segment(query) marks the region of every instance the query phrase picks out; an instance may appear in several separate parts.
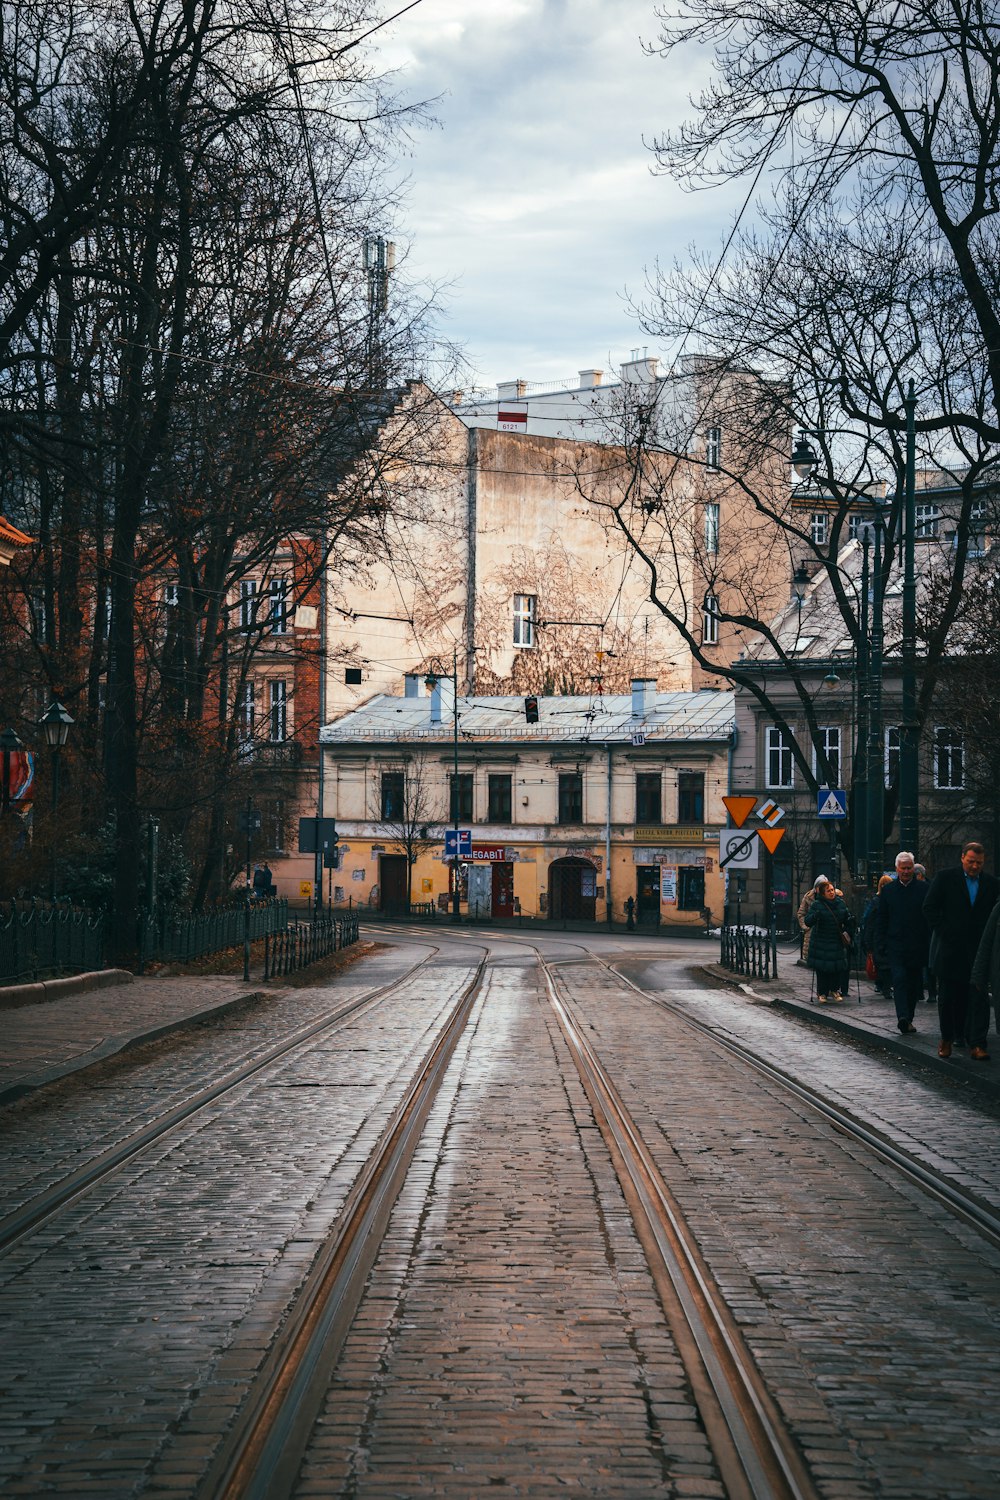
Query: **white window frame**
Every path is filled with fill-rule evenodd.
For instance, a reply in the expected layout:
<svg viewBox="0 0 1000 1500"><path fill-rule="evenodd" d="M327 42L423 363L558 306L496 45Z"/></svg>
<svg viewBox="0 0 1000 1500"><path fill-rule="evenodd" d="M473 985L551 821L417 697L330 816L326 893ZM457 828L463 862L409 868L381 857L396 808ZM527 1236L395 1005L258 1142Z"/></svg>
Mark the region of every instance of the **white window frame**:
<svg viewBox="0 0 1000 1500"><path fill-rule="evenodd" d="M783 731L775 726L768 726L765 735L765 785L770 790L788 790L794 787L794 762L791 743ZM773 756L777 758L776 763L777 775L772 777Z"/></svg>
<svg viewBox="0 0 1000 1500"><path fill-rule="evenodd" d="M961 731L950 725L936 725L934 729L933 752L934 785L937 790L964 790L965 783L964 768L964 738Z"/></svg>
<svg viewBox="0 0 1000 1500"><path fill-rule="evenodd" d="M720 506L718 502L706 502L704 509L704 545L706 554L717 554L719 549L720 517Z"/></svg>
<svg viewBox="0 0 1000 1500"><path fill-rule="evenodd" d="M239 585L239 601L240 631L249 634L256 626L256 609L257 581L253 579L241 579Z"/></svg>
<svg viewBox="0 0 1000 1500"><path fill-rule="evenodd" d="M241 686L238 694L236 706L236 714L239 726L239 738L242 743L248 743L253 741L256 727L256 685L253 679L247 679Z"/></svg>
<svg viewBox="0 0 1000 1500"><path fill-rule="evenodd" d="M813 544L817 546L825 546L829 539L829 516L825 511L811 513L810 519L810 537Z"/></svg>
<svg viewBox="0 0 1000 1500"><path fill-rule="evenodd" d="M842 787L841 775L841 731L839 726L820 726L818 732L834 778L830 786L835 789ZM813 770L815 775L819 777L819 752L814 744L813 751Z"/></svg>
<svg viewBox="0 0 1000 1500"><path fill-rule="evenodd" d="M722 451L722 429L720 425L713 425L708 428L706 432L705 450L706 468L717 471L721 467Z"/></svg>
<svg viewBox="0 0 1000 1500"><path fill-rule="evenodd" d="M884 729L884 781L887 788L893 784L892 775L893 765L895 768L895 777L898 783L901 748L901 728L897 725L886 725Z"/></svg>
<svg viewBox="0 0 1000 1500"><path fill-rule="evenodd" d="M178 606L179 602L179 582L175 580L164 582L162 599L163 605L168 608L174 608Z"/></svg>
<svg viewBox="0 0 1000 1500"><path fill-rule="evenodd" d="M289 608L289 579L284 575L270 578L268 589L268 622L269 630L272 635L280 635L288 632L290 615Z"/></svg>
<svg viewBox="0 0 1000 1500"><path fill-rule="evenodd" d="M941 514L939 505L929 503L917 503L914 509L914 539L932 539L938 537Z"/></svg>
<svg viewBox="0 0 1000 1500"><path fill-rule="evenodd" d="M283 679L268 679L268 721L269 739L271 743L282 743L288 740L288 701L287 682Z"/></svg>
<svg viewBox="0 0 1000 1500"><path fill-rule="evenodd" d="M863 514L855 513L851 513L848 517L848 540L860 541L862 528L866 525L870 524L870 518Z"/></svg>
<svg viewBox="0 0 1000 1500"><path fill-rule="evenodd" d="M705 594L703 604L702 637L702 644L706 646L716 646L719 642L719 601L717 596L710 591Z"/></svg>
<svg viewBox="0 0 1000 1500"><path fill-rule="evenodd" d="M535 647L535 636L537 596L519 593L513 596L513 643L516 648L529 649Z"/></svg>

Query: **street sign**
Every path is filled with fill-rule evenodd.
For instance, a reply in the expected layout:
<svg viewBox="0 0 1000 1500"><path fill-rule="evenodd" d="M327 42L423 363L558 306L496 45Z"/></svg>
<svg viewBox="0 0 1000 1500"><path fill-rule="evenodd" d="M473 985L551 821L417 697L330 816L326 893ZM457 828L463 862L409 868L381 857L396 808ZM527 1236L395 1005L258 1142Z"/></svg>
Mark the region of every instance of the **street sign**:
<svg viewBox="0 0 1000 1500"><path fill-rule="evenodd" d="M770 853L773 854L787 831L783 828L758 829L758 836Z"/></svg>
<svg viewBox="0 0 1000 1500"><path fill-rule="evenodd" d="M824 789L819 790L817 797L817 807L818 817L822 819L841 819L847 817L847 794L845 789Z"/></svg>
<svg viewBox="0 0 1000 1500"><path fill-rule="evenodd" d="M736 829L741 828L755 808L757 801L757 794L747 795L734 795L724 796L722 800Z"/></svg>
<svg viewBox="0 0 1000 1500"><path fill-rule="evenodd" d="M756 830L725 829L720 831L720 853L719 868L740 869L738 870L757 869L759 864L759 842Z"/></svg>
<svg viewBox="0 0 1000 1500"><path fill-rule="evenodd" d="M299 845L298 852L316 854L318 848L325 853L336 845L338 839L335 818L310 816L299 818Z"/></svg>
<svg viewBox="0 0 1000 1500"><path fill-rule="evenodd" d="M472 859L472 831L468 829L447 829L445 833L445 857L449 858Z"/></svg>
<svg viewBox="0 0 1000 1500"><path fill-rule="evenodd" d="M772 799L767 799L757 808L756 816L769 827L774 827L785 815L785 810Z"/></svg>

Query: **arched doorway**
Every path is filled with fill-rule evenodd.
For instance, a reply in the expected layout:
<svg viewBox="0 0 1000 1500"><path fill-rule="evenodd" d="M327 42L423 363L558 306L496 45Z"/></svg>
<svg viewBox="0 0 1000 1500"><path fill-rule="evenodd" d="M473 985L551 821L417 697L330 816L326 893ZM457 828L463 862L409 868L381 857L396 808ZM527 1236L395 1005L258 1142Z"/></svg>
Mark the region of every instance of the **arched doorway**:
<svg viewBox="0 0 1000 1500"><path fill-rule="evenodd" d="M554 919L595 921L597 870L591 862L578 857L567 857L554 861L549 868L549 897L550 915Z"/></svg>

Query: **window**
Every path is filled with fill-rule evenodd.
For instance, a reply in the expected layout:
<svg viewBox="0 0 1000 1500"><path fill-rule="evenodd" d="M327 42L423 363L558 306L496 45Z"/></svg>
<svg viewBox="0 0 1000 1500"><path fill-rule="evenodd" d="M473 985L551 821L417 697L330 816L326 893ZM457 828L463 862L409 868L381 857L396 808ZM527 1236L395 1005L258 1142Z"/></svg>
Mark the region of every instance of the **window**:
<svg viewBox="0 0 1000 1500"><path fill-rule="evenodd" d="M704 522L705 553L714 554L718 552L719 544L719 516L720 508L718 503L710 502L705 504Z"/></svg>
<svg viewBox="0 0 1000 1500"><path fill-rule="evenodd" d="M703 603L703 620L702 625L703 645L717 645L719 640L719 602L717 596L710 592L705 595Z"/></svg>
<svg viewBox="0 0 1000 1500"><path fill-rule="evenodd" d="M459 773L457 777L453 774L449 775L449 819L454 826L459 820L471 821L473 816L473 773Z"/></svg>
<svg viewBox="0 0 1000 1500"><path fill-rule="evenodd" d="M386 772L381 775L381 817L383 821L400 819L403 817L405 798L405 774L401 772Z"/></svg>
<svg viewBox="0 0 1000 1500"><path fill-rule="evenodd" d="M823 546L827 544L829 535L829 518L825 512L812 513L810 520L810 537L814 545Z"/></svg>
<svg viewBox="0 0 1000 1500"><path fill-rule="evenodd" d="M493 823L510 823L512 819L512 777L508 774L490 774L488 778L488 822Z"/></svg>
<svg viewBox="0 0 1000 1500"><path fill-rule="evenodd" d="M701 911L705 906L705 872L701 867L681 866L678 870L678 879L677 902L678 910Z"/></svg>
<svg viewBox="0 0 1000 1500"><path fill-rule="evenodd" d="M240 687L237 705L237 718L239 726L239 738L245 742L253 740L255 728L255 683L249 679Z"/></svg>
<svg viewBox="0 0 1000 1500"><path fill-rule="evenodd" d="M513 645L524 648L534 647L535 642L536 597L524 594L515 594L514 599L513 622Z"/></svg>
<svg viewBox="0 0 1000 1500"><path fill-rule="evenodd" d="M720 426L712 426L707 429L705 450L706 456L706 464L709 469L716 470L720 468L722 452L722 430Z"/></svg>
<svg viewBox="0 0 1000 1500"><path fill-rule="evenodd" d="M558 823L563 824L578 824L582 822L582 775L577 772L572 773L561 773L558 778Z"/></svg>
<svg viewBox="0 0 1000 1500"><path fill-rule="evenodd" d="M964 787L964 749L961 731L948 726L936 726L934 732L934 784L937 789L948 790L958 790Z"/></svg>
<svg viewBox="0 0 1000 1500"><path fill-rule="evenodd" d="M41 641L48 641L49 635L49 617L44 592L36 591L29 596L29 606L35 638Z"/></svg>
<svg viewBox="0 0 1000 1500"><path fill-rule="evenodd" d="M769 789L790 789L793 785L793 765L791 743L783 731L773 727L766 730L766 784Z"/></svg>
<svg viewBox="0 0 1000 1500"><path fill-rule="evenodd" d="M819 739L819 747L814 747L813 760L813 768L817 777L825 775L820 764L819 749L824 753L829 764L829 780L820 783L836 789L841 786L840 773L840 727L820 727L818 731Z"/></svg>
<svg viewBox="0 0 1000 1500"><path fill-rule="evenodd" d="M265 801L263 811L264 844L277 854L285 851L286 825L285 800L281 798Z"/></svg>
<svg viewBox="0 0 1000 1500"><path fill-rule="evenodd" d="M662 823L661 794L661 776L659 772L638 772L636 776L636 803L635 822L641 825L652 825Z"/></svg>
<svg viewBox="0 0 1000 1500"><path fill-rule="evenodd" d="M682 825L697 825L704 823L705 779L703 772L679 771L678 776L678 822Z"/></svg>
<svg viewBox="0 0 1000 1500"><path fill-rule="evenodd" d="M363 680L362 675L362 669L355 667L347 667L345 670L344 680L346 685L361 685Z"/></svg>
<svg viewBox="0 0 1000 1500"><path fill-rule="evenodd" d="M914 533L915 538L937 538L940 518L940 511L937 505L925 503L915 505L914 516L915 522Z"/></svg>
<svg viewBox="0 0 1000 1500"><path fill-rule="evenodd" d="M163 592L163 605L170 608L176 607L179 602L179 583L175 581L164 583Z"/></svg>
<svg viewBox="0 0 1000 1500"><path fill-rule="evenodd" d="M884 760L885 786L890 787L898 784L900 765L900 749L901 739L899 726L886 726L884 730Z"/></svg>
<svg viewBox="0 0 1000 1500"><path fill-rule="evenodd" d="M239 606L240 630L245 633L249 633L254 627L256 614L256 581L252 579L245 579L240 581L239 592Z"/></svg>
<svg viewBox="0 0 1000 1500"><path fill-rule="evenodd" d="M862 528L869 523L867 518L862 514L851 514L848 518L848 538L851 540L859 540L861 536Z"/></svg>
<svg viewBox="0 0 1000 1500"><path fill-rule="evenodd" d="M270 579L269 590L268 624L271 634L282 634L287 632L289 615L288 604L288 578L280 577Z"/></svg>
<svg viewBox="0 0 1000 1500"><path fill-rule="evenodd" d="M285 741L287 737L287 683L283 680L271 680L268 685L269 693L269 739L276 743Z"/></svg>

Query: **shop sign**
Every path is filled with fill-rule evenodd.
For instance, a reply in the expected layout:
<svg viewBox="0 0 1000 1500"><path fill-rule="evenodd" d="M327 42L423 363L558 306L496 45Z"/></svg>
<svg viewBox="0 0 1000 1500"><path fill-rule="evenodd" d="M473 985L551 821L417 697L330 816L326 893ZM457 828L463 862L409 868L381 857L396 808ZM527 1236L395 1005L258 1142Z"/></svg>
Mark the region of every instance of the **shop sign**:
<svg viewBox="0 0 1000 1500"><path fill-rule="evenodd" d="M502 845L484 844L473 844L471 848L471 858L473 862L506 862L509 857L506 847Z"/></svg>
<svg viewBox="0 0 1000 1500"><path fill-rule="evenodd" d="M657 825L655 826L636 826L633 831L633 837L636 842L668 844L691 844L700 845L710 836L702 826L672 825Z"/></svg>
<svg viewBox="0 0 1000 1500"><path fill-rule="evenodd" d="M638 865L650 865L654 864L680 866L706 869L713 863L712 859L702 848L673 846L675 847L633 849L633 862Z"/></svg>

